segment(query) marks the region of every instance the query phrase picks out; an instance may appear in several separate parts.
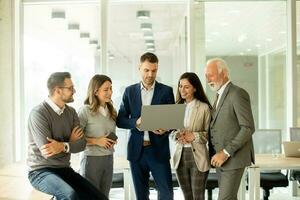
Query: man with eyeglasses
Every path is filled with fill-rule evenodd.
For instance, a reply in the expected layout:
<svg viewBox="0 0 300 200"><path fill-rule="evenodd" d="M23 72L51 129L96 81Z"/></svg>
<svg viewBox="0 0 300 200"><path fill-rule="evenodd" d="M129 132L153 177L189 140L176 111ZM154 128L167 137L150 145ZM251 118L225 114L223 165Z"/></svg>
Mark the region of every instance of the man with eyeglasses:
<svg viewBox="0 0 300 200"><path fill-rule="evenodd" d="M27 162L29 169L28 178L33 187L40 191L54 196L57 200L62 199L71 200L84 199L108 199L100 192L90 183L79 174L74 171L70 166L70 154L79 152L84 150L86 143L83 132L79 127L79 120L75 109L65 104L75 101L72 96L75 92L70 73L66 72L55 72L49 78L47 84L49 92L48 98L43 102L34 108L31 112L28 121L28 141L29 141Z"/></svg>

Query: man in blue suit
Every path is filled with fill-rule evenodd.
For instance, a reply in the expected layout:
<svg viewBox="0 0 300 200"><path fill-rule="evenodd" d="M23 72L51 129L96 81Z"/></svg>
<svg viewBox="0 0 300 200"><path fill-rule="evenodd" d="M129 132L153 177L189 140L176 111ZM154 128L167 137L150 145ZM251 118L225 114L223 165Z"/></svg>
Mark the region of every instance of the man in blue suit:
<svg viewBox="0 0 300 200"><path fill-rule="evenodd" d="M170 164L169 160L170 158L168 131L163 130L145 131L140 131L139 127L141 123L141 109L142 105L174 104L174 97L172 88L156 81L156 77L158 68L158 59L156 55L148 52L142 55L140 59L139 71L141 75L142 81L127 87L125 90L117 119L117 126L120 128L130 129L130 137L128 143L128 153L127 158L130 163L135 191L137 200L149 200L149 177L151 172L158 190L158 199L163 200L172 200L173 198L172 178Z"/></svg>

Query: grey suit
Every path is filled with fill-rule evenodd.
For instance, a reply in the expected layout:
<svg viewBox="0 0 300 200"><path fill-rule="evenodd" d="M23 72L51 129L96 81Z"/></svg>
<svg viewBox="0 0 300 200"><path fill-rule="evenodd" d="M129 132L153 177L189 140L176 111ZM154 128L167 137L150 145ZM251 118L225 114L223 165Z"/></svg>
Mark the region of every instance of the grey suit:
<svg viewBox="0 0 300 200"><path fill-rule="evenodd" d="M219 193L219 199L229 199L231 200L236 199L237 192L243 172L245 167L250 165L254 160L254 152L252 138L255 129L254 126L254 122L250 102L250 98L247 92L243 89L231 83L229 83L226 87L221 97L215 112L212 113L212 119L209 132L210 138L210 152L213 156L213 152L218 152L224 149L230 154L229 158L221 167L217 169L220 190Z"/></svg>

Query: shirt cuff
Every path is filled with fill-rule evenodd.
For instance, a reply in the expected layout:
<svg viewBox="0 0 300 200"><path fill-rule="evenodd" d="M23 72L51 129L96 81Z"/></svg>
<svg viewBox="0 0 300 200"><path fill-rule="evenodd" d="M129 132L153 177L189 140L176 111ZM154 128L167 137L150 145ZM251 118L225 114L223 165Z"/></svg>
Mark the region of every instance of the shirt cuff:
<svg viewBox="0 0 300 200"><path fill-rule="evenodd" d="M193 132L195 138L193 142L199 142L200 140L200 133L196 132Z"/></svg>
<svg viewBox="0 0 300 200"><path fill-rule="evenodd" d="M65 153L69 153L70 149L70 147L69 143L65 142L63 143L64 145L64 151Z"/></svg>
<svg viewBox="0 0 300 200"><path fill-rule="evenodd" d="M230 157L230 155L225 148L224 150L223 148L223 152L229 157Z"/></svg>

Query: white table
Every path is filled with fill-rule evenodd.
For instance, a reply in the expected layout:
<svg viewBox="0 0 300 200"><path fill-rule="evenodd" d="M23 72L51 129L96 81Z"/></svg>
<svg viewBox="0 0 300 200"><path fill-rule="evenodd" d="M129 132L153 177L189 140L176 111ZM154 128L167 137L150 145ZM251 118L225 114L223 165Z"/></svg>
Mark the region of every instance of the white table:
<svg viewBox="0 0 300 200"><path fill-rule="evenodd" d="M288 157L284 157L286 156L279 154L281 155L274 156L270 154L256 154L255 157L255 164L248 167L249 173L249 200L256 200L260 199L260 170L272 170L291 169L299 169L300 167L300 158Z"/></svg>

